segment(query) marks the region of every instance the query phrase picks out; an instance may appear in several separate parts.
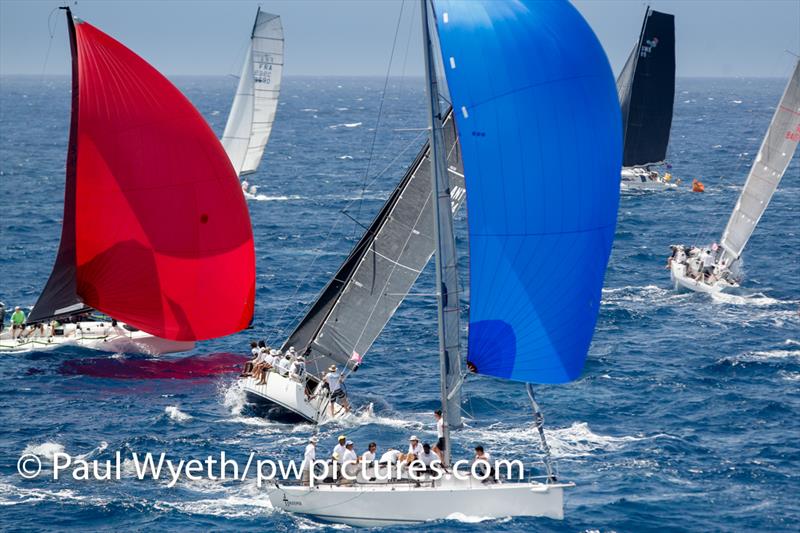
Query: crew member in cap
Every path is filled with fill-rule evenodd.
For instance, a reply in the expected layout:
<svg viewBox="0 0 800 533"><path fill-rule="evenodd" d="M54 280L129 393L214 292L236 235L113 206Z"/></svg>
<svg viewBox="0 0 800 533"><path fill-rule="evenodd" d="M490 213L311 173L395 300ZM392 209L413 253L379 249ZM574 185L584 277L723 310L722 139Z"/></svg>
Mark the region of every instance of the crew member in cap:
<svg viewBox="0 0 800 533"><path fill-rule="evenodd" d="M344 408L347 413L350 409L349 403L347 400L345 391L343 387L344 377L337 369L336 365L331 365L328 370L323 379L329 391L330 395L329 404L331 417L334 417L334 403L338 401Z"/></svg>
<svg viewBox="0 0 800 533"><path fill-rule="evenodd" d="M316 445L319 439L315 436L310 436L308 444L305 449L304 457L302 467L302 476L301 478L304 485L309 485L310 478L314 467L314 463L316 459Z"/></svg>
<svg viewBox="0 0 800 533"><path fill-rule="evenodd" d="M345 435L340 435L337 440L337 443L334 448L331 457L336 461L342 462L346 448L346 442L347 440Z"/></svg>
<svg viewBox="0 0 800 533"><path fill-rule="evenodd" d="M405 462L410 463L412 462L421 456L423 452L423 448L417 436L413 434L409 439L409 446L408 451L404 458Z"/></svg>

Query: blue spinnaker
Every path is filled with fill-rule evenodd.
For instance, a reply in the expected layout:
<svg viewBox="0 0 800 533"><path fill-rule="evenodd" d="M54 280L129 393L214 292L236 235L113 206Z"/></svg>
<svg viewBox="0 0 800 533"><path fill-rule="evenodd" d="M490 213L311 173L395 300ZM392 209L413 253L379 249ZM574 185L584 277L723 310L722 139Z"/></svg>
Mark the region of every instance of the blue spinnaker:
<svg viewBox="0 0 800 533"><path fill-rule="evenodd" d="M599 311L602 285L613 239L618 206L622 148L621 117L614 78L606 56L595 34L574 7L564 1L435 1L435 7L443 64L457 121L466 178L470 255L470 292L468 360L478 373L531 383L562 383L576 379L582 371Z"/></svg>

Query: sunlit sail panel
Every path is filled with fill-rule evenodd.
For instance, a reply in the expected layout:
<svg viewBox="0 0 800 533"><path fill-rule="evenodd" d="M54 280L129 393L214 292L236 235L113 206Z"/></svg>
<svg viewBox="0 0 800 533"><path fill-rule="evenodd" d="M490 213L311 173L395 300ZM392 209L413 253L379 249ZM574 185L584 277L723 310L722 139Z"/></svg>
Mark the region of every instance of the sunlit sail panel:
<svg viewBox="0 0 800 533"><path fill-rule="evenodd" d="M721 238L721 244L730 261L738 259L770 201L790 163L800 140L800 61L798 61L780 102L774 114L768 130L749 173L744 187Z"/></svg>
<svg viewBox="0 0 800 533"><path fill-rule="evenodd" d="M222 138L223 145L238 176L255 172L259 165L271 132L278 104L283 65L284 36L280 16L264 12L259 9L256 18L240 76L235 96Z"/></svg>
<svg viewBox="0 0 800 533"><path fill-rule="evenodd" d="M581 372L599 311L602 283L613 240L618 205L622 147L621 118L615 83L605 53L590 27L570 4L559 2L484 2L434 2L444 67L456 116L466 179L470 254L469 363L476 372L526 382L557 383L575 379Z"/></svg>
<svg viewBox="0 0 800 533"><path fill-rule="evenodd" d="M169 81L126 47L87 23L75 19L70 28L76 65L65 203L65 223L59 256L50 279L73 279L73 299L159 337L177 340L203 340L233 333L247 326L252 316L255 272L254 246L247 208L234 172L224 150L201 115ZM49 282L33 312L42 317L58 314ZM54 283L53 290L61 290L70 283Z"/></svg>

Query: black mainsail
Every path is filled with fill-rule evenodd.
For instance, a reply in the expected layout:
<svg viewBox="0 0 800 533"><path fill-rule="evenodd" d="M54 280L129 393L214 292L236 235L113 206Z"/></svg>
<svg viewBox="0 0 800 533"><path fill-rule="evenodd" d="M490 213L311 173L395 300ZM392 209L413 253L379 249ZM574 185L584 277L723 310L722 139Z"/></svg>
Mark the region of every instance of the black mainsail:
<svg viewBox="0 0 800 533"><path fill-rule="evenodd" d="M643 166L665 161L672 121L675 89L675 32L673 15L651 10L648 6L639 38L617 80L617 87L623 121L623 167Z"/></svg>
<svg viewBox="0 0 800 533"><path fill-rule="evenodd" d="M283 349L293 346L300 353L306 353L306 364L309 372L319 378L330 364L353 366L368 350L405 297L434 252L430 151L426 144L362 237L284 344ZM459 207L465 196L463 170L455 123L449 112L443 127L446 147L453 211Z"/></svg>
<svg viewBox="0 0 800 533"><path fill-rule="evenodd" d="M90 310L82 301L77 292L76 275L76 239L75 222L78 122L79 79L78 74L77 42L74 23L68 7L67 10L68 30L72 60L71 115L66 167L63 220L59 250L49 278L34 307L27 318L27 323L37 323Z"/></svg>

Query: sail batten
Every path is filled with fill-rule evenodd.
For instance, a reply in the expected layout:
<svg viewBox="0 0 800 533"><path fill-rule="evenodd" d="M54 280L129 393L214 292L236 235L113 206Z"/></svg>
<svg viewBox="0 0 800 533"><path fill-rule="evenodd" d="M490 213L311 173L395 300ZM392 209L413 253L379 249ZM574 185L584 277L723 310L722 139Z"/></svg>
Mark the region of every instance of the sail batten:
<svg viewBox="0 0 800 533"><path fill-rule="evenodd" d="M746 182L721 238L720 243L725 252L728 264L739 259L746 245L767 207L793 157L800 139L800 60L796 65L770 123L769 127L748 175Z"/></svg>
<svg viewBox="0 0 800 533"><path fill-rule="evenodd" d="M617 81L618 96L622 111L623 131L623 166L630 167L659 163L665 161L669 140L673 113L675 84L675 41L674 16L648 8L638 40L623 68Z"/></svg>
<svg viewBox="0 0 800 533"><path fill-rule="evenodd" d="M237 174L244 175L255 172L259 165L271 132L277 108L282 75L284 42L282 24L279 16L264 12L259 9L257 13L235 95L222 138L222 143Z"/></svg>
<svg viewBox="0 0 800 533"><path fill-rule="evenodd" d="M463 158L468 212L470 303L467 366L476 373L532 383L560 383L576 379L582 370L600 307L600 293L613 239L619 195L622 146L621 117L616 87L605 53L591 29L574 8L566 2L463 2L440 0L435 2L440 45L453 107L462 111L457 123Z"/></svg>

